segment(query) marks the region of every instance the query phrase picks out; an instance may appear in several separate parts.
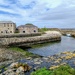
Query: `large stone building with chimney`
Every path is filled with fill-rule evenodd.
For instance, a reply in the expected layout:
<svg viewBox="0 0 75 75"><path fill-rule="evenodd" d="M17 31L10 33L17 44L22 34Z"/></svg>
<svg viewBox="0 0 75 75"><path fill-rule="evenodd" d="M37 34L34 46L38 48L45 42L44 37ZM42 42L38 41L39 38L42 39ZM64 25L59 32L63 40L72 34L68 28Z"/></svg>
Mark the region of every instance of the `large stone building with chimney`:
<svg viewBox="0 0 75 75"><path fill-rule="evenodd" d="M14 22L10 21L0 21L0 34L11 34L15 33L16 28L16 24Z"/></svg>
<svg viewBox="0 0 75 75"><path fill-rule="evenodd" d="M27 23L29 24L22 25L18 27L19 33L28 33L26 34L31 33L37 33L38 31L38 27L32 24L31 24Z"/></svg>

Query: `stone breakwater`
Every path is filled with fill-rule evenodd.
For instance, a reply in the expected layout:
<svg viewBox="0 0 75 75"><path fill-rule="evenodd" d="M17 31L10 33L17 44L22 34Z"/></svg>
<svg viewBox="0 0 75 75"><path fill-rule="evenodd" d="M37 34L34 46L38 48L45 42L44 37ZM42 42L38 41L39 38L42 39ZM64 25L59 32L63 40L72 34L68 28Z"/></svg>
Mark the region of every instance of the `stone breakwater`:
<svg viewBox="0 0 75 75"><path fill-rule="evenodd" d="M19 60L18 62L14 62L10 64L7 68L7 70L6 70L2 73L1 74L1 75L5 74L3 75L17 75L15 74L22 75L30 75L30 73L34 71L43 67L47 67L46 68L51 70L54 69L58 68L61 64L62 65L68 64L72 67L75 68L75 52L62 52L62 53L50 56L46 57L42 57L36 58L28 57L24 59Z"/></svg>
<svg viewBox="0 0 75 75"><path fill-rule="evenodd" d="M27 34L22 34L18 33L14 34L0 34L0 38L6 38L19 37L28 37L37 36L41 36L42 33L40 32L36 33L33 33L29 34L31 33Z"/></svg>
<svg viewBox="0 0 75 75"><path fill-rule="evenodd" d="M20 37L6 38L0 38L0 45L4 45L7 46L10 45L8 46L13 45L18 46L22 45L26 45L24 46L35 44L48 42L59 41L61 40L61 34L58 32L45 32L47 33L40 36L28 37Z"/></svg>
<svg viewBox="0 0 75 75"><path fill-rule="evenodd" d="M75 38L75 33L72 33L71 36Z"/></svg>

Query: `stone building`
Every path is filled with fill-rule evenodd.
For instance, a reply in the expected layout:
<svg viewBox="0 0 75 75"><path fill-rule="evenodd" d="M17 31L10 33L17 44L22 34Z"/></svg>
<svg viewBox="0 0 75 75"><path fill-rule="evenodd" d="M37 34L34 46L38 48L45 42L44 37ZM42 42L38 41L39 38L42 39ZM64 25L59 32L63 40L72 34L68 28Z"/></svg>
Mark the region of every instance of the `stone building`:
<svg viewBox="0 0 75 75"><path fill-rule="evenodd" d="M18 27L19 33L37 33L38 31L38 27L32 24L28 24L30 23L23 25L22 25Z"/></svg>
<svg viewBox="0 0 75 75"><path fill-rule="evenodd" d="M0 21L0 34L11 34L15 33L16 28L16 24L14 22L10 21Z"/></svg>

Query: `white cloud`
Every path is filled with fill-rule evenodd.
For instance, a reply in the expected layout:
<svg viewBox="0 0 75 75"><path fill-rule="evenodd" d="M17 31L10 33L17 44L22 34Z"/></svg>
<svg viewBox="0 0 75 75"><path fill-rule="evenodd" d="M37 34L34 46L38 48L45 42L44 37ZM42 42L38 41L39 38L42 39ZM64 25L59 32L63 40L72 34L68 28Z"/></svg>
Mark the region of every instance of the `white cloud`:
<svg viewBox="0 0 75 75"><path fill-rule="evenodd" d="M30 5L31 1L32 2L36 0L18 0L17 3L18 4L22 5L20 6Z"/></svg>
<svg viewBox="0 0 75 75"><path fill-rule="evenodd" d="M6 14L2 14L1 12L0 17L3 21L3 19L6 20L12 20L16 22L18 24L22 24L28 22L30 22L40 26L42 24L49 25L47 24L51 25L50 24L54 26L57 25L55 26L60 26L60 27L65 25L67 24L71 25L69 24L73 24L74 26L75 21L74 23L75 11L74 13L75 9L75 0L14 0L12 1L8 0L4 1L6 0L0 0L0 6L1 4L0 9L0 11L7 12ZM10 6L8 7L2 7L3 5L6 6Z"/></svg>

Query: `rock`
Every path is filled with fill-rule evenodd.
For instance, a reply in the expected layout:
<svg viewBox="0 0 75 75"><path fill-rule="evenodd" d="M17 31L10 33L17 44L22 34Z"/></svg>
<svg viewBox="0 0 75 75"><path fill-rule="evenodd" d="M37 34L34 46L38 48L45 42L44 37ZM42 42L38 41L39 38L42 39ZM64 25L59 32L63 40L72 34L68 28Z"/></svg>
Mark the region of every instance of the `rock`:
<svg viewBox="0 0 75 75"><path fill-rule="evenodd" d="M56 66L54 65L49 68L51 70L55 69L59 67L58 65Z"/></svg>
<svg viewBox="0 0 75 75"><path fill-rule="evenodd" d="M11 69L10 69L6 70L6 71L1 74L3 75L16 75L16 73Z"/></svg>
<svg viewBox="0 0 75 75"><path fill-rule="evenodd" d="M61 63L60 66L68 64L64 62L65 63Z"/></svg>
<svg viewBox="0 0 75 75"><path fill-rule="evenodd" d="M24 71L22 72L30 71L31 68L32 67L27 64L22 64L22 66L21 64L19 68L18 66L18 70Z"/></svg>
<svg viewBox="0 0 75 75"><path fill-rule="evenodd" d="M19 72L21 73L16 73L16 75L25 75L25 73L23 72Z"/></svg>
<svg viewBox="0 0 75 75"><path fill-rule="evenodd" d="M21 66L16 70L16 73L19 73L24 72L24 68L25 67Z"/></svg>
<svg viewBox="0 0 75 75"><path fill-rule="evenodd" d="M7 70L2 73L2 75L25 75L25 72L30 71L31 68L32 67L27 64L24 64L16 62L14 63L13 63L9 66Z"/></svg>
<svg viewBox="0 0 75 75"><path fill-rule="evenodd" d="M61 62L57 60L53 63L59 63Z"/></svg>
<svg viewBox="0 0 75 75"><path fill-rule="evenodd" d="M39 58L35 58L34 61L35 62L39 61L40 59Z"/></svg>
<svg viewBox="0 0 75 75"><path fill-rule="evenodd" d="M47 56L49 58L52 56Z"/></svg>
<svg viewBox="0 0 75 75"><path fill-rule="evenodd" d="M32 69L35 71L38 69L40 69L40 66L37 66Z"/></svg>
<svg viewBox="0 0 75 75"><path fill-rule="evenodd" d="M64 56L60 56L61 59L64 59L66 57Z"/></svg>
<svg viewBox="0 0 75 75"><path fill-rule="evenodd" d="M59 63L63 60L59 58L60 59L58 59L53 63Z"/></svg>
<svg viewBox="0 0 75 75"><path fill-rule="evenodd" d="M75 57L75 53L73 53L72 56Z"/></svg>
<svg viewBox="0 0 75 75"><path fill-rule="evenodd" d="M6 58L0 57L0 62L8 61L10 59Z"/></svg>
<svg viewBox="0 0 75 75"><path fill-rule="evenodd" d="M62 54L70 54L72 52L67 51L65 52L60 53Z"/></svg>
<svg viewBox="0 0 75 75"><path fill-rule="evenodd" d="M68 60L73 58L73 56L65 56L65 59Z"/></svg>
<svg viewBox="0 0 75 75"><path fill-rule="evenodd" d="M48 60L48 57L43 57L44 60Z"/></svg>
<svg viewBox="0 0 75 75"><path fill-rule="evenodd" d="M13 63L8 67L13 68L17 68L19 65L19 63L17 62Z"/></svg>
<svg viewBox="0 0 75 75"><path fill-rule="evenodd" d="M66 65L66 63L62 63L59 65L53 65L48 69L53 70L57 68L58 68L63 65Z"/></svg>
<svg viewBox="0 0 75 75"><path fill-rule="evenodd" d="M41 59L37 58L33 60L34 62L34 64L41 64L43 61Z"/></svg>
<svg viewBox="0 0 75 75"><path fill-rule="evenodd" d="M41 62L39 61L35 62L33 63L35 64L41 64Z"/></svg>
<svg viewBox="0 0 75 75"><path fill-rule="evenodd" d="M29 57L25 59L30 60L33 58Z"/></svg>
<svg viewBox="0 0 75 75"><path fill-rule="evenodd" d="M30 71L30 70L32 67L26 64L26 65L23 66L24 68L25 73L26 71Z"/></svg>
<svg viewBox="0 0 75 75"><path fill-rule="evenodd" d="M73 62L74 64L75 66L75 62Z"/></svg>
<svg viewBox="0 0 75 75"><path fill-rule="evenodd" d="M48 59L53 60L54 60L54 57L52 56Z"/></svg>
<svg viewBox="0 0 75 75"><path fill-rule="evenodd" d="M38 61L42 63L44 61L40 60Z"/></svg>

